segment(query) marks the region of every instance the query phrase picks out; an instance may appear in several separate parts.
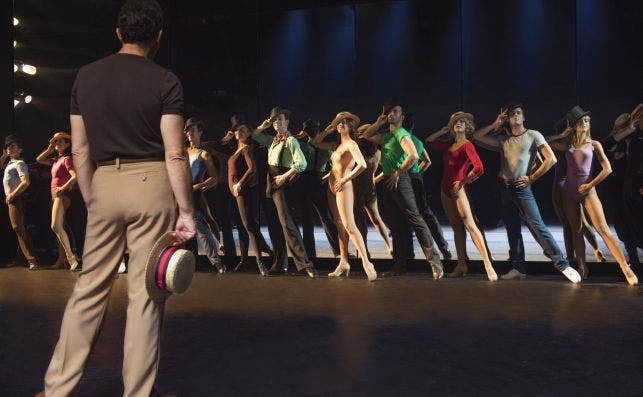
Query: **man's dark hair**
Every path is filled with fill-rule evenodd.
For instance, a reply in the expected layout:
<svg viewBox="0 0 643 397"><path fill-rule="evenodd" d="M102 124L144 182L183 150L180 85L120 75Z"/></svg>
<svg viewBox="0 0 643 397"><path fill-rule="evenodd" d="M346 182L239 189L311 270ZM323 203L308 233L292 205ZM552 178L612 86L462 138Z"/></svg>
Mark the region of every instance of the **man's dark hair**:
<svg viewBox="0 0 643 397"><path fill-rule="evenodd" d="M120 30L123 43L132 43L142 45L148 45L155 39L162 28L163 22L163 11L157 1L153 0L128 0L120 9L118 17L117 26Z"/></svg>
<svg viewBox="0 0 643 397"><path fill-rule="evenodd" d="M412 132L414 128L415 124L414 119L414 115L410 112L407 116L406 114L402 124L402 127L409 132Z"/></svg>
<svg viewBox="0 0 643 397"><path fill-rule="evenodd" d="M23 146L23 140L15 134L11 134L5 137L4 145L4 149L8 148L11 145L15 143L16 144L21 148L25 147Z"/></svg>
<svg viewBox="0 0 643 397"><path fill-rule="evenodd" d="M392 108L396 106L400 106L402 110L402 114L406 116L406 107L402 101L396 98L393 98L386 102L383 106L385 114L388 114Z"/></svg>

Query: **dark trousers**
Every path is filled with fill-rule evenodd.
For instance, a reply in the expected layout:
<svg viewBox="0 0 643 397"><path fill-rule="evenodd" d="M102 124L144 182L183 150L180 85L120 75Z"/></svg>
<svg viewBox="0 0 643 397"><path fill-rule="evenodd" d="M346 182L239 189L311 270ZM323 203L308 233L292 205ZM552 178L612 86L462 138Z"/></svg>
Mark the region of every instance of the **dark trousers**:
<svg viewBox="0 0 643 397"><path fill-rule="evenodd" d="M441 226L437 218L431 209L426 194L422 174L410 175L411 182L417 207L421 215L425 221L438 248L442 251L448 250L448 242L445 240ZM409 237L412 243L412 236Z"/></svg>
<svg viewBox="0 0 643 397"><path fill-rule="evenodd" d="M314 233L314 215L316 213L325 232L329 243L335 255L339 255L339 251L338 231L329 208L326 192L326 185L322 183L322 177L321 173L314 171L307 171L302 174L297 183L299 203L301 210L301 220L303 232L303 242L307 253L310 258L316 258L316 253Z"/></svg>
<svg viewBox="0 0 643 397"><path fill-rule="evenodd" d="M440 263L439 256L434 253L433 242L430 231L426 223L420 214L416 204L411 179L405 171L400 176L396 187L392 189L384 186L383 193L383 199L381 203L383 209L387 214L388 224L391 229L393 248L393 258L395 270L402 270L411 254L408 242L408 237L412 229L415 234L428 263Z"/></svg>
<svg viewBox="0 0 643 397"><path fill-rule="evenodd" d="M8 212L12 228L16 234L20 251L29 264L36 264L37 260L35 254L34 246L25 226L25 202L23 197L18 197L8 204Z"/></svg>
<svg viewBox="0 0 643 397"><path fill-rule="evenodd" d="M221 181L212 189L212 193L208 195L208 202L213 203L210 207L212 215L219 225L221 229L221 233L224 247L224 255L228 258L236 258L236 246L233 235L233 220L237 211L235 206L232 205L232 196L227 185Z"/></svg>
<svg viewBox="0 0 643 397"><path fill-rule="evenodd" d="M236 199L241 225L238 225L238 229L244 228L245 233L239 233L240 238L241 258L241 262L246 261L248 252L248 242L255 255L258 264L261 263L261 248L268 246L260 230L259 215L259 193L256 186L244 188L241 193Z"/></svg>
<svg viewBox="0 0 643 397"><path fill-rule="evenodd" d="M287 246L291 253L297 270L302 270L308 266L312 266L304 247L302 237L291 215L284 187L271 192L271 197L274 204L282 231L281 235L275 237L277 241L273 240L273 249L275 256L275 264L282 264L282 268L287 268L287 257L288 253L286 247Z"/></svg>

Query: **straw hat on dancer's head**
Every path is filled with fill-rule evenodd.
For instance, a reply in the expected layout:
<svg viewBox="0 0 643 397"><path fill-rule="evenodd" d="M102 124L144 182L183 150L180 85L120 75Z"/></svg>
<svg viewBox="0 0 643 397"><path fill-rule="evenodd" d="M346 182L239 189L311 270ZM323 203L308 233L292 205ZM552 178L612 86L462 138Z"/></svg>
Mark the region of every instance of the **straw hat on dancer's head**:
<svg viewBox="0 0 643 397"><path fill-rule="evenodd" d="M192 252L176 246L171 245L172 236L172 232L167 232L156 241L148 257L145 272L145 283L148 294L152 300L159 303L163 302L174 293L181 293L187 290L191 282L195 269L196 260Z"/></svg>
<svg viewBox="0 0 643 397"><path fill-rule="evenodd" d="M461 111L457 111L451 115L447 125L450 131L453 132L455 131L453 130L455 123L459 120L465 120L465 124L467 125L467 133L474 132L469 130L475 129L474 116L470 113L465 112Z"/></svg>
<svg viewBox="0 0 643 397"><path fill-rule="evenodd" d="M337 126L341 121L345 119L352 122L353 124L353 129L357 130L358 127L360 123L360 118L357 116L347 111L342 111L337 114L331 123L333 130L335 130Z"/></svg>
<svg viewBox="0 0 643 397"><path fill-rule="evenodd" d="M57 139L65 139L71 142L71 136L69 133L61 131L55 133L54 134L50 140L50 144L54 144Z"/></svg>

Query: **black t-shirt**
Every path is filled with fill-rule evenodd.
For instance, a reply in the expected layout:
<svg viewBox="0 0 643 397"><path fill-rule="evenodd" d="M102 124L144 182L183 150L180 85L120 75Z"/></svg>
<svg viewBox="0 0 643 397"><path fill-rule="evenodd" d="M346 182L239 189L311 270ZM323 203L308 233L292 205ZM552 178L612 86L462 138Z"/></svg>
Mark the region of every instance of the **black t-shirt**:
<svg viewBox="0 0 643 397"><path fill-rule="evenodd" d="M181 83L173 73L145 57L131 54L113 54L102 59L82 67L79 71L72 89L70 111L71 115L82 115L88 139L91 159L95 161L111 160L117 157L129 158L163 157L164 147L160 130L160 120L162 115L167 114L183 115L183 96Z"/></svg>

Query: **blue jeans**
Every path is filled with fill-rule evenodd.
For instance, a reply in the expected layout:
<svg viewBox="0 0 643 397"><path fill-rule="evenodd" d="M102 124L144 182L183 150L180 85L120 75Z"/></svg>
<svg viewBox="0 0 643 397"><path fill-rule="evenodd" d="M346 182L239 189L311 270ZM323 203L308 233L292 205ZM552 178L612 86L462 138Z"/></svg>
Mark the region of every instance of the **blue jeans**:
<svg viewBox="0 0 643 397"><path fill-rule="evenodd" d="M502 218L506 228L509 245L509 259L513 267L522 273L526 273L524 244L521 233L521 218L526 225L535 239L543 249L546 256L552 260L555 267L560 271L569 267L569 263L564 257L558 245L543 221L530 186L523 188L518 188L512 185L507 185L501 180L499 184Z"/></svg>

